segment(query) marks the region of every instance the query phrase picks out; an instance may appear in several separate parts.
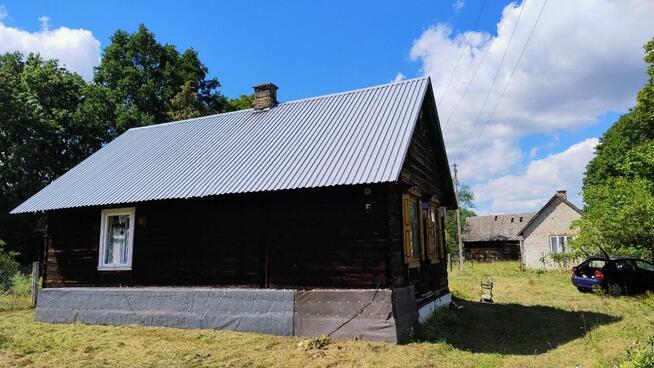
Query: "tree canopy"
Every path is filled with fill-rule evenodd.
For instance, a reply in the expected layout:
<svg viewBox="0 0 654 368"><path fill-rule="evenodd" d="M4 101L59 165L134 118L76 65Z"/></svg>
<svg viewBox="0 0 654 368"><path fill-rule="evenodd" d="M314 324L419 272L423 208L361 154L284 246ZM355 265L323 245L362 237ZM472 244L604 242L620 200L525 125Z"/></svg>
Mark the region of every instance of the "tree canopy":
<svg viewBox="0 0 654 368"><path fill-rule="evenodd" d="M121 133L132 127L183 119L252 107L252 98L246 94L232 101L220 94L218 78L208 78L208 68L200 61L198 53L191 49L180 53L174 46L159 43L152 32L142 25L134 34L119 30L114 33L90 82L60 66L56 60L46 60L35 54L8 53L0 55L0 238L6 241L8 250L21 250L24 262L40 257L43 225L38 215L8 216L9 211Z"/></svg>
<svg viewBox="0 0 654 368"><path fill-rule="evenodd" d="M573 251L591 253L602 247L610 253L644 256L648 254L654 260L654 38L645 45L645 61L648 65L647 72L649 78L638 94L636 106L618 120L602 137L596 149L596 156L588 164L583 187L585 209L583 217L572 225L579 230L579 235L572 244Z"/></svg>
<svg viewBox="0 0 654 368"><path fill-rule="evenodd" d="M121 30L116 31L111 38L111 43L105 50L101 61L94 74L94 84L107 88L116 105L115 128L118 134L132 127L228 111L230 107L228 99L219 92L220 84L217 78L207 78L208 69L200 60L197 52L192 48L180 53L174 45L158 43L154 35L142 24L134 34Z"/></svg>

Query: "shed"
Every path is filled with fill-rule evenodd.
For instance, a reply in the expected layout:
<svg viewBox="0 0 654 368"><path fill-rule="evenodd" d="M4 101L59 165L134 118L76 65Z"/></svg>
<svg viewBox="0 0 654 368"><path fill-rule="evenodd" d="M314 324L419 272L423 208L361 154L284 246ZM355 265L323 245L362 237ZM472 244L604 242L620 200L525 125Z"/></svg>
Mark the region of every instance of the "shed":
<svg viewBox="0 0 654 368"><path fill-rule="evenodd" d="M466 218L465 226L462 238L467 256L473 259L482 261L499 260L516 260L520 258L520 241L518 233L522 228L535 215L532 213L521 213L517 214L510 214L479 216Z"/></svg>
<svg viewBox="0 0 654 368"><path fill-rule="evenodd" d="M302 336L325 335L401 341L418 316L426 317L435 307L450 301L445 263L443 219L446 210L457 207L430 78L419 78L362 89L281 103L277 102L277 87L271 83L256 86L254 109L130 129L14 209L11 213L42 212L48 220L42 289L36 315L40 321L115 324L139 323L180 327L216 328Z"/></svg>

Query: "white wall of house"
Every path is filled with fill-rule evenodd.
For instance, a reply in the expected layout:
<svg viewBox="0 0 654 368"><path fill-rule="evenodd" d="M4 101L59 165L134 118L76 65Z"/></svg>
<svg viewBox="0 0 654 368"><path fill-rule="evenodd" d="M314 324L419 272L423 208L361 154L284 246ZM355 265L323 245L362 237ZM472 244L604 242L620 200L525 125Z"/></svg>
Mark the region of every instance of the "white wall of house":
<svg viewBox="0 0 654 368"><path fill-rule="evenodd" d="M578 212L559 199L556 199L543 210L523 232L522 249L522 260L526 268L531 269L555 269L561 266L554 262L550 255L550 236L574 236L575 234L570 228L571 222L582 217Z"/></svg>

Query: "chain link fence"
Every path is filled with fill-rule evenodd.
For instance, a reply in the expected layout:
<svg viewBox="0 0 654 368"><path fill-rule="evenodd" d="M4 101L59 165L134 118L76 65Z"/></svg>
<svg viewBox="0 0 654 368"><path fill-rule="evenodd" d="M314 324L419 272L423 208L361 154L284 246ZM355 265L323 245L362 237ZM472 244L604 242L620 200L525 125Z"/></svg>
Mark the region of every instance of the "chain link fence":
<svg viewBox="0 0 654 368"><path fill-rule="evenodd" d="M36 297L38 292L39 278L39 267L37 262L33 264L21 265L16 268L6 269L0 269L0 312L28 309L33 308L36 302Z"/></svg>

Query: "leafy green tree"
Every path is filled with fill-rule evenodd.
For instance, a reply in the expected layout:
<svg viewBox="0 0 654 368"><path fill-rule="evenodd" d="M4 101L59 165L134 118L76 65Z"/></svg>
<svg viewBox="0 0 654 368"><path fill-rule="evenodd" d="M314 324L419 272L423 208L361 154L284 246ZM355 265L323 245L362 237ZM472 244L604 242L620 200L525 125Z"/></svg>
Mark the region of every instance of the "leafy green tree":
<svg viewBox="0 0 654 368"><path fill-rule="evenodd" d="M216 78L207 78L208 68L200 61L196 50L189 49L181 53L172 45L159 43L153 34L142 24L134 34L122 30L116 31L111 38L111 44L106 47L100 64L96 69L94 80L97 85L107 88L110 92L109 97L117 103L115 118L115 136L132 127L170 121L180 118L205 115L227 111L230 109L228 100L218 91L220 84Z"/></svg>
<svg viewBox="0 0 654 368"><path fill-rule="evenodd" d="M608 180L605 184L592 186L584 189L584 197L586 204L586 208L583 219L574 224L579 230L579 235L573 243L578 249L590 253L596 251L598 245L617 254L640 256L649 256L649 251L654 252L653 244L654 236L654 183L646 179L636 178L616 177Z"/></svg>
<svg viewBox="0 0 654 368"><path fill-rule="evenodd" d="M171 110L167 113L171 121L172 120L180 120L193 118L201 116L203 111L203 107L201 102L198 98L198 94L192 81L186 81L180 90L171 101Z"/></svg>
<svg viewBox="0 0 654 368"><path fill-rule="evenodd" d="M207 77L207 68L199 59L197 52L191 49L181 53L172 45L160 44L145 26L141 26L133 35L119 30L113 36L95 73L93 83L87 83L78 75L63 68L55 60L44 60L37 55L25 56L19 53L0 54L0 238L7 240L9 249L20 249L24 261L36 260L41 254L43 223L40 214L9 216L9 211L118 135L131 127L194 117L242 108L248 104L247 98L233 99L233 104L218 91L220 85L217 79Z"/></svg>
<svg viewBox="0 0 654 368"><path fill-rule="evenodd" d="M9 216L8 212L18 204L42 188L99 147L106 129L106 121L93 116L98 110L87 104L89 87L80 76L61 67L53 60L44 60L37 55L24 56L19 53L0 54L0 236L7 241L10 249L21 249L27 260L37 258L42 241L38 231L41 227L37 215ZM87 106L88 110L78 110L81 105Z"/></svg>
<svg viewBox="0 0 654 368"><path fill-rule="evenodd" d="M253 107L253 103L254 95L241 95L240 97L236 99L232 99L229 101L230 109L234 111L239 110L247 109Z"/></svg>
<svg viewBox="0 0 654 368"><path fill-rule="evenodd" d="M5 249L6 243L0 239L0 275L4 274L5 275L11 274L17 271L19 264L16 260L18 253L13 251L9 251ZM2 282L7 280L0 280Z"/></svg>
<svg viewBox="0 0 654 368"><path fill-rule="evenodd" d="M648 80L638 94L636 106L628 113L622 116L603 136L596 150L596 157L588 164L584 181L583 192L585 203L585 211L582 218L574 223L573 227L579 230L579 235L571 245L573 251L591 253L602 247L611 253L645 256L648 252L654 260L654 38L645 45L645 60L648 65Z"/></svg>
<svg viewBox="0 0 654 368"><path fill-rule="evenodd" d="M459 189L460 222L462 227L461 232L465 232L465 224L467 218L476 216L476 213L473 211L474 207L474 194L469 186L465 184L462 184ZM456 219L456 215L455 211L447 211L445 219L446 242L446 246L449 253L458 253L458 244Z"/></svg>

